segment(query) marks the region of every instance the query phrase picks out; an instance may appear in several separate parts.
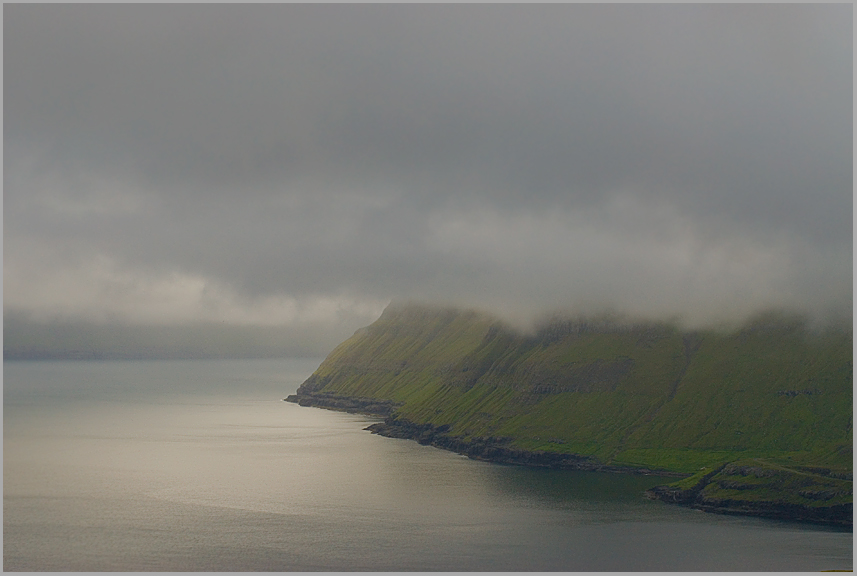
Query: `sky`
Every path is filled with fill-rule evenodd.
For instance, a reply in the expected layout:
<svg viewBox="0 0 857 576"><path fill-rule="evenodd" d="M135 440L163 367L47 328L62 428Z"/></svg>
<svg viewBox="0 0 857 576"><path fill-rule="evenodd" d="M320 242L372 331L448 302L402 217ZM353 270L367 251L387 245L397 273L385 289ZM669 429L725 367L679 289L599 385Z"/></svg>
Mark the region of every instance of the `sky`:
<svg viewBox="0 0 857 576"><path fill-rule="evenodd" d="M589 314L610 311L698 326L737 322L763 309L786 308L824 322L852 317L852 8L850 4L578 5L5 4L4 9L4 343L15 342L19 328L84 327L263 329L280 335L285 349L302 341L319 354L375 319L389 302L407 300L482 308L521 325L550 312Z"/></svg>

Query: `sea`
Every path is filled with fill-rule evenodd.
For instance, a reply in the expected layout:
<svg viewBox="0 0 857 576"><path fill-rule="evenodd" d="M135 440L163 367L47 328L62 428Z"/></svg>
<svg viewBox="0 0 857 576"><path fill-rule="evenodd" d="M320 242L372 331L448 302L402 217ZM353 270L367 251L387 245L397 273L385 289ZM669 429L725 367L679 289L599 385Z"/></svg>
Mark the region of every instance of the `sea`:
<svg viewBox="0 0 857 576"><path fill-rule="evenodd" d="M283 402L319 366L320 357L268 360L116 361L6 361L3 368L3 568L7 571L675 571L796 571L847 570L853 567L853 532L790 522L710 514L646 499L643 490L672 479L655 476L533 469L482 462L411 441L381 437L363 430L377 419Z"/></svg>

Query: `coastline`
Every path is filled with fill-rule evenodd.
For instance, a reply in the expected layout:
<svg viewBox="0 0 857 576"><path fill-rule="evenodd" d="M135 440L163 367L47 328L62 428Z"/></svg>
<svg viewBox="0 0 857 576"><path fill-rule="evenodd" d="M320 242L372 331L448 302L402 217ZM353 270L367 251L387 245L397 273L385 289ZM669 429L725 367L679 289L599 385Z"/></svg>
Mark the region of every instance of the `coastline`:
<svg viewBox="0 0 857 576"><path fill-rule="evenodd" d="M705 494L704 489L707 484L707 479L691 489L683 489L671 486L657 486L645 491L646 497L668 503L687 507L710 513L756 517L822 525L853 530L853 504L841 504L828 507L813 507L781 501L756 501L710 498Z"/></svg>
<svg viewBox="0 0 857 576"><path fill-rule="evenodd" d="M384 400L343 396L319 392L308 393L299 391L299 393L290 395L282 400L306 407L315 407L351 413L356 413L385 418L389 417L399 405L391 400Z"/></svg>
<svg viewBox="0 0 857 576"><path fill-rule="evenodd" d="M480 437L468 440L463 438L446 434L448 426L436 427L430 424L419 424L393 417L387 417L384 422L371 425L364 429L381 436L414 440L423 445L428 445L467 456L472 459L502 464L566 470L579 470L648 475L671 476L682 478L690 475L670 471L607 465L587 456L540 451L531 451L510 446L513 438Z"/></svg>
<svg viewBox="0 0 857 576"><path fill-rule="evenodd" d="M384 418L383 422L374 423L364 429L372 433L391 438L407 439L464 455L472 459L502 464L528 467L666 476L687 479L691 474L672 471L604 464L588 456L539 451L531 451L510 446L513 438L495 437L466 439L448 434L449 426L416 423L394 416L398 404L390 400L342 396L326 393L300 391L283 400L307 407L314 407ZM724 463L700 477L694 485L684 488L673 485L656 486L644 492L647 498L716 514L739 515L823 525L853 530L853 503L816 507L776 500L749 501L745 499L711 497L705 490L720 473L729 472L730 463Z"/></svg>
<svg viewBox="0 0 857 576"><path fill-rule="evenodd" d="M620 467L604 465L589 457L576 455L527 450L509 447L512 438L478 438L469 440L446 434L449 427L415 423L392 415L397 406L392 401L342 396L316 392L310 393L302 392L286 397L285 401L308 407L315 407L384 418L384 422L374 423L364 429L372 433L391 438L408 439L467 456L473 459L504 464L563 469L605 471L685 477L690 475L672 472L656 471L643 468Z"/></svg>

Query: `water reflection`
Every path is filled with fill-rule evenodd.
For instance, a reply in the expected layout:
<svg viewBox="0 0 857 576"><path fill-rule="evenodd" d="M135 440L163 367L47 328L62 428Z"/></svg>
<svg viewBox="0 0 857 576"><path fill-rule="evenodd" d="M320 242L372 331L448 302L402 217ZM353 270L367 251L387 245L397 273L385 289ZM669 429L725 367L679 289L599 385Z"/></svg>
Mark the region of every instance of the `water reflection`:
<svg viewBox="0 0 857 576"><path fill-rule="evenodd" d="M644 491L651 487L674 481L674 477L651 475L637 475L606 472L559 470L545 469L530 469L512 466L498 466L490 478L501 489L531 500L548 504L559 505L582 501L589 502L611 502L624 504L645 502Z"/></svg>
<svg viewBox="0 0 857 576"><path fill-rule="evenodd" d="M642 491L671 478L591 472L537 470L479 462L410 441L374 436L363 430L370 419L281 402L316 367L313 361L103 363L13 363L4 367L4 569L9 570L369 570L808 570L852 567L851 535L757 520L709 515L644 499Z"/></svg>

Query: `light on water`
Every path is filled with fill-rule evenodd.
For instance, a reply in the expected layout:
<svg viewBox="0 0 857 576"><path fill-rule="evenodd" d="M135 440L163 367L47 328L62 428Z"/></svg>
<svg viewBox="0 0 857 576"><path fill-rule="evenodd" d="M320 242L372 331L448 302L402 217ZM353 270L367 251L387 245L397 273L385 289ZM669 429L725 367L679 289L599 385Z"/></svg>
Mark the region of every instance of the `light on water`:
<svg viewBox="0 0 857 576"><path fill-rule="evenodd" d="M569 570L790 570L851 569L853 556L852 533L798 524L707 514L644 499L641 491L666 479L642 476L537 470L483 463L412 442L371 435L362 429L374 420L361 416L300 407L283 401L317 366L320 359L136 362L6 362L4 366L4 570L172 570L312 570Z"/></svg>

